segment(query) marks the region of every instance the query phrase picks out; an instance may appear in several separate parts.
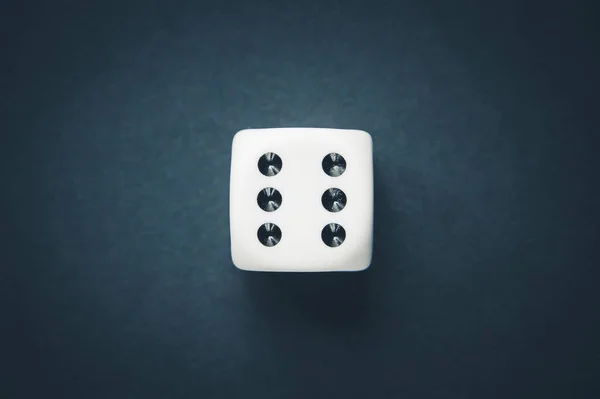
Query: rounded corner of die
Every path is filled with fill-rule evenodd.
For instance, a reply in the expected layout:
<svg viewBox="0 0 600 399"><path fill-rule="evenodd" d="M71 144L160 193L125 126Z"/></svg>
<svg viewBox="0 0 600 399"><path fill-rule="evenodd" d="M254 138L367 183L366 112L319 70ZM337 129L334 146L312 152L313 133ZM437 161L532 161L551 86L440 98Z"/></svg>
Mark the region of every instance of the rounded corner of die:
<svg viewBox="0 0 600 399"><path fill-rule="evenodd" d="M239 261L234 253L232 252L231 256L231 260L233 265L237 270L244 271L248 271L250 270L244 263Z"/></svg>
<svg viewBox="0 0 600 399"><path fill-rule="evenodd" d="M370 260L369 262L360 267L355 270L357 272L363 272L368 270L369 268L370 270L371 264L372 263Z"/></svg>
<svg viewBox="0 0 600 399"><path fill-rule="evenodd" d="M372 251L364 251L363 253L355 255L355 261L351 267L350 271L355 272L360 272L367 271L371 267L372 261Z"/></svg>
<svg viewBox="0 0 600 399"><path fill-rule="evenodd" d="M240 271L245 272L249 271L249 269L244 267L240 265L235 263L236 262L232 262L235 268L236 269Z"/></svg>
<svg viewBox="0 0 600 399"><path fill-rule="evenodd" d="M238 131L233 135L232 142L234 144L238 141L242 139L248 134L249 134L252 129L248 128L246 128Z"/></svg>
<svg viewBox="0 0 600 399"><path fill-rule="evenodd" d="M358 131L371 146L373 141L372 135L368 132L364 130L358 130Z"/></svg>
<svg viewBox="0 0 600 399"><path fill-rule="evenodd" d="M373 145L373 140L372 135L368 132L364 130L360 129L353 129L350 131L355 141L361 148L366 149L372 149Z"/></svg>

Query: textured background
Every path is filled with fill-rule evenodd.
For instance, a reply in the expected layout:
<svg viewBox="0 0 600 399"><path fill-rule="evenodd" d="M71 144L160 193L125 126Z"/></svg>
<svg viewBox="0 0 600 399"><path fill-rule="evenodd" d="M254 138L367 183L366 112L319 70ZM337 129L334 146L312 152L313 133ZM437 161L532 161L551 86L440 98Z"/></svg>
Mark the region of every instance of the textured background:
<svg viewBox="0 0 600 399"><path fill-rule="evenodd" d="M1 5L0 22L2 46L1 109L1 307L0 398L200 398L217 397L308 398L313 397L382 398L598 397L600 316L597 291L598 179L592 172L596 162L598 43L597 14L583 2L376 1L138 2L125 0L67 9L59 2ZM231 137L243 127L313 126L365 129L373 134L376 160L376 223L374 263L366 274L269 275L238 272L230 262L228 228L228 180Z"/></svg>

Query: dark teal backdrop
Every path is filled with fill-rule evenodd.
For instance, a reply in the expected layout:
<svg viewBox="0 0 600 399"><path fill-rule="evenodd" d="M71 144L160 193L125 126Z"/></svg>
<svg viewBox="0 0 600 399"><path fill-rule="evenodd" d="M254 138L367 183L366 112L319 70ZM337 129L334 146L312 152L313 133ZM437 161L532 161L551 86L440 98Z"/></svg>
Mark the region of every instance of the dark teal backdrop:
<svg viewBox="0 0 600 399"><path fill-rule="evenodd" d="M5 398L409 398L598 398L599 339L597 186L596 163L598 43L597 16L590 3L431 1L401 1L111 2L67 8L60 2L2 5L1 150L1 306L0 397ZM228 184L231 138L240 128L304 126L365 129L373 135L376 167L376 216L374 265L361 274L272 275L243 273L233 268L229 255Z"/></svg>

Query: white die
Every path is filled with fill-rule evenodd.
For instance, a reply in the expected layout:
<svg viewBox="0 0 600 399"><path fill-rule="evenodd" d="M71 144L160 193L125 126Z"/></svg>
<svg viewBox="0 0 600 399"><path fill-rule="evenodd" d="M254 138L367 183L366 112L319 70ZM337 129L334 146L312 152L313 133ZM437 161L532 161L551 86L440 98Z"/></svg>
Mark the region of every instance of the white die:
<svg viewBox="0 0 600 399"><path fill-rule="evenodd" d="M274 128L270 129L249 129L238 132L233 139L230 184L230 218L231 252L234 265L240 269L254 271L319 272L324 271L357 271L366 269L371 263L373 234L373 164L371 135L363 131L355 130L304 128Z"/></svg>

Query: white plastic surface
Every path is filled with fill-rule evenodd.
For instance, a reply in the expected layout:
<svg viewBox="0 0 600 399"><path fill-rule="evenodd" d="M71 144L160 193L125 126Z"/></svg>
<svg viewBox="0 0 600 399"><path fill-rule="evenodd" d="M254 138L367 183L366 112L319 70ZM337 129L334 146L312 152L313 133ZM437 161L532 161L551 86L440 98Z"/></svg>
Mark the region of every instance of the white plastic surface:
<svg viewBox="0 0 600 399"><path fill-rule="evenodd" d="M318 272L323 271L358 271L367 268L371 264L373 233L373 172L372 139L368 133L358 130L303 128L244 129L235 135L232 145L230 188L230 218L231 252L234 265L240 269L255 271ZM339 212L328 212L320 199L328 188L340 188L347 196L346 206ZM270 187L277 189L282 195L281 207L272 212L263 211L257 204L257 195L263 189ZM344 242L338 247L329 247L321 239L321 230L330 223L337 223L344 227L346 234ZM277 153L282 161L281 171L274 176L266 177L258 170L258 162L261 156L269 152ZM257 237L257 232L262 223L275 223L281 230L281 239L277 245L270 247L263 245ZM326 174L322 167L323 158L331 153L337 153L343 156L346 162L346 171L339 176L333 177Z"/></svg>

